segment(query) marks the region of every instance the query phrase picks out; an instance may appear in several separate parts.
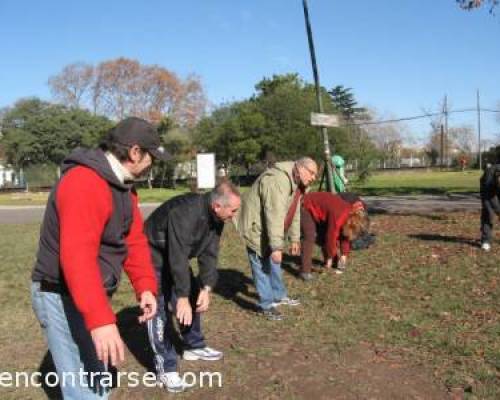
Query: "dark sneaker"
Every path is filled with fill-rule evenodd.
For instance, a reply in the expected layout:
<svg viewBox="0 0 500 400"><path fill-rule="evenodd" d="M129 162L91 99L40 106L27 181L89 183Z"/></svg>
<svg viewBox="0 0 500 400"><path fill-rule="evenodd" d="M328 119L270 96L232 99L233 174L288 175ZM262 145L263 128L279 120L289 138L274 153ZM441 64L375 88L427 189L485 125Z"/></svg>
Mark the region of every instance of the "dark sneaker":
<svg viewBox="0 0 500 400"><path fill-rule="evenodd" d="M260 313L261 314L269 320L274 321L278 321L283 320L283 315L275 308L277 307L272 307L270 308L265 310L261 310Z"/></svg>

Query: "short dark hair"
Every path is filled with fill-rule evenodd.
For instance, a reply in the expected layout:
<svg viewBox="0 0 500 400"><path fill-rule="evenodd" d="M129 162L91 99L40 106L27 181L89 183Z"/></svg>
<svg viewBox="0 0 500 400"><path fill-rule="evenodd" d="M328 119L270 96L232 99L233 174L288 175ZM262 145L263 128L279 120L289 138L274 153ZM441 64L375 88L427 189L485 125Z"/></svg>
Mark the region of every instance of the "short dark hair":
<svg viewBox="0 0 500 400"><path fill-rule="evenodd" d="M129 150L131 146L125 145L117 142L111 139L108 134L99 144L99 148L105 152L109 152L115 156L120 162L124 162L129 160Z"/></svg>

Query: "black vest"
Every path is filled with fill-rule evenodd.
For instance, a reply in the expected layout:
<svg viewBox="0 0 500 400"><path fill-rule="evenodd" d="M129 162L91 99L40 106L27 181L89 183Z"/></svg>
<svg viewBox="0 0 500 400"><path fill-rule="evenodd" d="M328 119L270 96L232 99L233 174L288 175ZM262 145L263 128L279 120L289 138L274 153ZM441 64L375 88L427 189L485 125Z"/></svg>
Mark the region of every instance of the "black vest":
<svg viewBox="0 0 500 400"><path fill-rule="evenodd" d="M63 163L63 176L69 170L77 166L83 166L91 169L98 173L102 179L106 180L113 199L112 213L102 233L98 255L98 262L103 280L103 285L108 292L112 292L117 288L120 278L123 264L127 256L127 250L125 239L131 227L133 215L131 189L129 185L120 183L114 174L102 150L76 150ZM60 182L58 182L52 191L49 197L41 229L38 254L32 275L32 281L39 281L43 280L54 283L65 285L60 262L59 221L56 204L56 195Z"/></svg>

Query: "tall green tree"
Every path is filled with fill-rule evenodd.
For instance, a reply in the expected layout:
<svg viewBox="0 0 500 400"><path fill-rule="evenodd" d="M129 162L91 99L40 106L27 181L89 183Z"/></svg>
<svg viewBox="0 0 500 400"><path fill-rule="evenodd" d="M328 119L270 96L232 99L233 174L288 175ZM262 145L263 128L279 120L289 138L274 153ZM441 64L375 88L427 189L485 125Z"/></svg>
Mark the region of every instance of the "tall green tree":
<svg viewBox="0 0 500 400"><path fill-rule="evenodd" d="M58 165L70 151L77 147L94 147L106 131L111 128L112 122L104 117L95 116L88 112L78 109L72 109L42 101L36 98L19 101L4 114L2 121L2 134L1 143L4 149L7 161L17 168L32 164L54 163Z"/></svg>
<svg viewBox="0 0 500 400"><path fill-rule="evenodd" d="M345 122L348 123L354 122L355 119L363 118L367 112L366 108L362 107L358 107L358 103L352 91L352 88L346 88L342 85L337 85L328 92L335 111L342 116Z"/></svg>
<svg viewBox="0 0 500 400"><path fill-rule="evenodd" d="M196 130L196 141L200 148L209 151L215 152L219 162L224 162L230 170L233 163L249 168L250 165L262 158L263 154L263 145L267 140L265 126L265 117L259 112L258 108L253 100L245 100L247 101L237 102L223 106L218 109L210 116L203 118L200 122Z"/></svg>
<svg viewBox="0 0 500 400"><path fill-rule="evenodd" d="M263 79L255 85L256 92L250 99L223 105L201 120L196 129L196 141L201 148L215 152L218 159L230 165L235 163L247 167L256 161L293 159L307 155L320 160L323 154L322 141L317 127L310 126L311 112L316 110L316 98L314 85L305 82L296 74L285 74ZM354 129L348 126L343 126L329 130L330 139L336 151L349 159L362 158L374 149L369 137L359 129ZM320 88L326 113L338 113L339 109L333 101L325 88ZM350 107L360 114L363 109L358 106L353 94L347 90Z"/></svg>

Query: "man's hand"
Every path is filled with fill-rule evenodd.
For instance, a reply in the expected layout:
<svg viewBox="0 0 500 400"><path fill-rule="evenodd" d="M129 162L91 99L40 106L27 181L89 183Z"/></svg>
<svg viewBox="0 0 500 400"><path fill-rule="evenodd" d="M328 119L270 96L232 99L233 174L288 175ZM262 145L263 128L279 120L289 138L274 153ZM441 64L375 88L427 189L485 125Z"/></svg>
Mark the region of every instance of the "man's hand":
<svg viewBox="0 0 500 400"><path fill-rule="evenodd" d="M296 256L300 255L301 247L300 242L292 242L289 249L291 255Z"/></svg>
<svg viewBox="0 0 500 400"><path fill-rule="evenodd" d="M140 307L143 313L138 319L141 324L151 319L156 315L157 309L157 302L155 296L149 291L143 291L140 296Z"/></svg>
<svg viewBox="0 0 500 400"><path fill-rule="evenodd" d="M177 299L176 312L176 316L179 321L180 324L183 325L187 326L191 325L192 321L192 309L188 297L181 297Z"/></svg>
<svg viewBox="0 0 500 400"><path fill-rule="evenodd" d="M196 312L206 312L208 309L210 301L210 294L209 290L203 289L199 293L198 297L196 305L197 305Z"/></svg>
<svg viewBox="0 0 500 400"><path fill-rule="evenodd" d="M282 260L282 250L276 250L271 253L271 259L273 263L277 264L281 264Z"/></svg>
<svg viewBox="0 0 500 400"><path fill-rule="evenodd" d="M105 367L107 368L109 359L112 366L117 366L118 362L124 362L124 344L121 338L116 324L109 324L98 327L90 331L91 336L95 346L97 358L104 363Z"/></svg>

